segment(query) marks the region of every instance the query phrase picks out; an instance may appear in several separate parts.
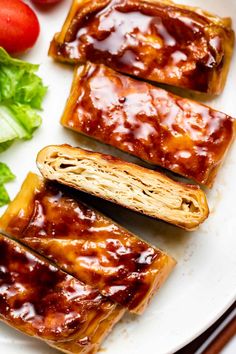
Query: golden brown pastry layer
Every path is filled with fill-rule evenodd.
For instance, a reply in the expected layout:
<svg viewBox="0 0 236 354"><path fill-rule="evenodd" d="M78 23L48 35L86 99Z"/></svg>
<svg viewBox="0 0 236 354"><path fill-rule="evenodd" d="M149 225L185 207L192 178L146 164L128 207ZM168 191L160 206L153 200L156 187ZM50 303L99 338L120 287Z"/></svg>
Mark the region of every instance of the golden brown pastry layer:
<svg viewBox="0 0 236 354"><path fill-rule="evenodd" d="M195 229L202 222L208 217L208 207L205 195L198 186L187 185L173 181L165 175L136 165L111 156L92 152L63 145L65 146L50 146L45 148L38 154L37 163L40 170L44 177L64 184L119 204L133 210L168 222L189 230Z"/></svg>
<svg viewBox="0 0 236 354"><path fill-rule="evenodd" d="M149 302L153 294L163 283L176 263L172 258L163 252L149 245L101 214L81 202L79 192L53 182L47 182L31 172L26 179L18 195L0 220L0 228L12 235L31 248L36 250L82 281L95 287L105 296L136 313L141 313Z"/></svg>
<svg viewBox="0 0 236 354"><path fill-rule="evenodd" d="M99 140L136 156L150 163L159 165L181 175L195 180L200 183L211 186L216 174L235 135L235 120L223 113L214 110L202 104L176 96L164 90L143 82L122 75L102 65L87 64L76 69L70 95L61 121L64 126Z"/></svg>
<svg viewBox="0 0 236 354"><path fill-rule="evenodd" d="M0 234L0 319L15 328L28 335L40 338L45 341L50 345L66 353L70 353L91 354L96 352L103 337L109 332L113 325L123 315L124 310L101 295L95 290L57 268L16 242Z"/></svg>
<svg viewBox="0 0 236 354"><path fill-rule="evenodd" d="M70 11L61 32L56 34L50 46L49 54L56 59L76 63L84 63L88 60L95 63L103 63L118 71L149 80L181 87L210 94L219 94L223 89L228 71L234 43L234 35L229 18L221 18L200 9L176 4L172 1L160 0L74 0Z"/></svg>

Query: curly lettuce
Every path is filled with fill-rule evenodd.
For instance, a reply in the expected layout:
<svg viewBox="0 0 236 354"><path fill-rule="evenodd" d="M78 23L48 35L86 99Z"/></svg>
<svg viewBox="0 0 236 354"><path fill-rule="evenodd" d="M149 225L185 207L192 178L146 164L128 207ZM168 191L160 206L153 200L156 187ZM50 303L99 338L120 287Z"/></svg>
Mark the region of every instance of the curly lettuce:
<svg viewBox="0 0 236 354"><path fill-rule="evenodd" d="M11 58L3 48L0 48L0 128L0 152L7 148L11 142L17 139L31 139L35 130L41 125L41 118L36 110L40 110L42 107L42 102L47 90L47 89L43 84L42 79L36 75L39 66L17 59Z"/></svg>
<svg viewBox="0 0 236 354"><path fill-rule="evenodd" d="M9 203L10 199L8 194L4 186L5 183L12 181L15 177L14 175L9 168L5 163L0 162L0 207L8 203Z"/></svg>
<svg viewBox="0 0 236 354"><path fill-rule="evenodd" d="M42 79L36 74L39 67L40 66L10 57L6 51L0 47L0 153L8 149L15 140L22 139L31 139L35 130L41 125L41 118L37 111L42 109L42 102L47 90L47 87L43 85ZM0 206L9 202L9 198L4 186L2 180L3 172L6 167L2 167L0 162Z"/></svg>

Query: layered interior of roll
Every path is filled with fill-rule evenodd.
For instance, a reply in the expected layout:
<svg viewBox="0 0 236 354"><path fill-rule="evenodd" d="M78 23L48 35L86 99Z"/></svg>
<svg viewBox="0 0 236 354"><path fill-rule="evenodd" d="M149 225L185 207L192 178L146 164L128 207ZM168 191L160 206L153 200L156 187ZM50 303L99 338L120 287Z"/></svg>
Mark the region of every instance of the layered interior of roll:
<svg viewBox="0 0 236 354"><path fill-rule="evenodd" d="M194 229L208 217L208 207L205 195L199 187L191 185L186 185L175 181L162 174L113 157L111 156L87 151L63 145L64 146L50 146L45 148L38 154L37 163L40 170L43 176L51 180L55 180L59 182L118 204L149 216L163 220L189 230Z"/></svg>

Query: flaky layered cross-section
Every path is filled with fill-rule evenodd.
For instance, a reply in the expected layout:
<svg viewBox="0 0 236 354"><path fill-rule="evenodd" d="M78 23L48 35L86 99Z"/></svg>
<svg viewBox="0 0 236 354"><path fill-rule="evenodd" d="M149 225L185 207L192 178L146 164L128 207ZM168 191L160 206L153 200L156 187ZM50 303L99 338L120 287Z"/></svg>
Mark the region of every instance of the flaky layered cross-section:
<svg viewBox="0 0 236 354"><path fill-rule="evenodd" d="M55 266L50 264L47 260L41 258L14 241L0 234L0 320L19 330L28 335L42 339L51 346L55 347L61 351L66 353L91 354L96 353L103 338L111 329L114 323L118 321L125 311L122 308L105 298L96 290L65 273Z"/></svg>
<svg viewBox="0 0 236 354"><path fill-rule="evenodd" d="M228 71L234 43L234 35L229 18L221 18L206 12L200 9L176 4L172 1L162 0L74 0L71 9L60 33L56 34L50 46L49 54L56 59L76 63L84 63L88 61L105 64L118 71L145 79L211 94L219 94L223 89Z"/></svg>
<svg viewBox="0 0 236 354"><path fill-rule="evenodd" d="M198 186L184 184L176 182L165 175L155 171L150 170L108 155L87 151L77 148L73 148L69 146L50 146L43 149L38 155L37 162L39 168L44 177L64 184L105 199L146 215L163 220L189 230L195 229L201 223L205 220L208 215L208 207L205 195Z"/></svg>
<svg viewBox="0 0 236 354"><path fill-rule="evenodd" d="M41 178L31 173L26 179L20 192L1 219L0 224L1 229L17 238L23 243L39 252L56 263L62 268L87 284L91 284L100 291L103 295L136 313L141 313L149 302L152 296L165 280L175 264L175 260L163 252L149 245L101 214L81 202L79 193L56 183L46 182Z"/></svg>
<svg viewBox="0 0 236 354"><path fill-rule="evenodd" d="M75 70L74 80L69 98L61 121L64 126L113 146L138 157L152 164L157 164L174 172L208 186L212 185L217 172L233 140L235 133L235 120L227 115L196 102L176 96L162 89L120 74L102 65L87 64Z"/></svg>

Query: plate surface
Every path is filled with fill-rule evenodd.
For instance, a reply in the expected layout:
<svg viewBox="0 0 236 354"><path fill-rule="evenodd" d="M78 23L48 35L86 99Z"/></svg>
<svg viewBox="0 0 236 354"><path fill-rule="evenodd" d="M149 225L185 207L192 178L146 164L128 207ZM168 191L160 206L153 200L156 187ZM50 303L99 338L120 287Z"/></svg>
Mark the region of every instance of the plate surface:
<svg viewBox="0 0 236 354"><path fill-rule="evenodd" d="M103 345L106 354L141 354L145 353L166 354L172 354L193 339L217 319L233 302L236 298L236 239L235 235L236 223L235 210L236 190L235 186L236 176L236 144L234 144L219 175L212 191L207 192L211 210L211 214L208 220L196 232L188 233L163 223L136 214L106 203L102 204L102 210L126 227L153 244L166 250L178 259L178 265L172 275L164 286L155 297L144 315L140 317L126 315L124 319L119 323ZM70 5L70 1L66 0L60 4L45 11L36 9L41 23L41 36L33 50L23 57L24 59L41 64L40 73L49 89L44 105L43 124L31 141L17 143L1 156L1 160L8 163L17 177L15 182L7 185L10 195L14 197L29 170L37 171L35 164L36 153L47 144L67 143L121 156L127 159L127 155L123 154L96 142L73 133L62 128L58 122L69 93L73 71L71 67L53 62L47 55L49 42L55 32L60 29ZM0 352L11 354L54 354L58 352L37 341L26 337L1 323L0 328ZM218 98L208 102L213 107L236 117L235 93L236 89L236 52L234 54L227 84L223 94ZM234 28L236 28L236 0L183 0L182 3L199 6L223 16L233 16Z"/></svg>

